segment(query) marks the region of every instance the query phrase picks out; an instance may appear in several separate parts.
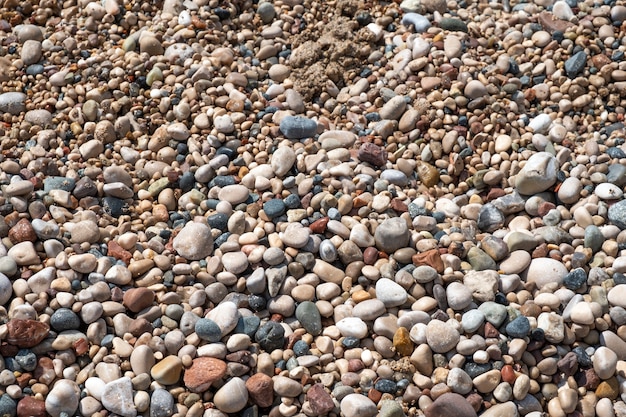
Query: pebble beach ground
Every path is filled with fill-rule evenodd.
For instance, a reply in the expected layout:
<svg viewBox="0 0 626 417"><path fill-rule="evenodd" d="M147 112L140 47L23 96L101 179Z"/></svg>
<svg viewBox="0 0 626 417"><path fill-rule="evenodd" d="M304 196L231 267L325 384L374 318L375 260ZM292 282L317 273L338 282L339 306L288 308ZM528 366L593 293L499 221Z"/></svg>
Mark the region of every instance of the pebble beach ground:
<svg viewBox="0 0 626 417"><path fill-rule="evenodd" d="M97 1L1 0L0 23L0 416L223 417L227 416L464 417L626 417L626 155L624 116L626 105L626 7L622 1L535 0L527 3L421 0L397 2L284 0L219 2L215 0Z"/></svg>

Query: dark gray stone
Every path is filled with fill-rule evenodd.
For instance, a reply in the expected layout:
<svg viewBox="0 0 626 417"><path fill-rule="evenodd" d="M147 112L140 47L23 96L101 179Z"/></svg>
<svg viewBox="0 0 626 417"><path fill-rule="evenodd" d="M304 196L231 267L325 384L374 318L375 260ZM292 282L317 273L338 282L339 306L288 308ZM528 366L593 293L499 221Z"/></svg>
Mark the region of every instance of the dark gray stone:
<svg viewBox="0 0 626 417"><path fill-rule="evenodd" d="M313 302L308 301L304 301L297 306L295 313L296 317L305 330L314 336L320 335L322 329L321 316L317 307Z"/></svg>
<svg viewBox="0 0 626 417"><path fill-rule="evenodd" d="M317 122L313 120L300 116L286 116L281 120L279 128L282 133L289 139L301 139L315 136L317 129Z"/></svg>
<svg viewBox="0 0 626 417"><path fill-rule="evenodd" d="M586 64L587 60L587 54L583 51L579 51L571 57L565 62L564 66L566 73L569 78L575 78L584 68Z"/></svg>

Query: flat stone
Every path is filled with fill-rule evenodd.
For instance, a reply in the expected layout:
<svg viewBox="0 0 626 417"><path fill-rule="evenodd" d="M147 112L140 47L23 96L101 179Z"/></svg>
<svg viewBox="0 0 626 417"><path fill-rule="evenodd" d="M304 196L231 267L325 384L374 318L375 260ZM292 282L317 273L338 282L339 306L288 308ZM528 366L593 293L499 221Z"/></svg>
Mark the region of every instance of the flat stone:
<svg viewBox="0 0 626 417"><path fill-rule="evenodd" d="M460 417L477 417L476 413L469 402L465 398L458 394L454 393L447 393L438 397L425 411L425 417L447 417L451 416Z"/></svg>
<svg viewBox="0 0 626 417"><path fill-rule="evenodd" d="M9 113L13 115L17 115L22 112L26 110L25 102L27 97L26 94L19 92L7 92L0 94L0 113Z"/></svg>
<svg viewBox="0 0 626 417"><path fill-rule="evenodd" d="M192 392L201 393L209 389L214 382L222 378L226 375L227 367L225 362L219 359L208 357L200 357L194 359L191 366L185 370L183 381L186 387Z"/></svg>
<svg viewBox="0 0 626 417"><path fill-rule="evenodd" d="M556 158L551 154L544 152L539 152L531 156L526 162L521 171L517 174L515 182L515 187L520 194L531 195L539 193L546 190L556 183L557 177L557 172L559 168Z"/></svg>
<svg viewBox="0 0 626 417"><path fill-rule="evenodd" d="M522 275L522 279L529 283L534 283L540 289L547 285L552 284L560 286L568 272L564 265L560 262L556 260L548 258L537 258L532 260L529 267Z"/></svg>
<svg viewBox="0 0 626 417"><path fill-rule="evenodd" d="M102 405L108 410L123 417L133 417L137 416L137 410L134 404L132 383L130 377L123 377L121 378L107 383L104 388L101 399Z"/></svg>
<svg viewBox="0 0 626 417"><path fill-rule="evenodd" d="M360 394L347 394L341 401L340 408L342 414L346 417L372 417L376 416L378 411L376 405L372 400L365 396Z"/></svg>

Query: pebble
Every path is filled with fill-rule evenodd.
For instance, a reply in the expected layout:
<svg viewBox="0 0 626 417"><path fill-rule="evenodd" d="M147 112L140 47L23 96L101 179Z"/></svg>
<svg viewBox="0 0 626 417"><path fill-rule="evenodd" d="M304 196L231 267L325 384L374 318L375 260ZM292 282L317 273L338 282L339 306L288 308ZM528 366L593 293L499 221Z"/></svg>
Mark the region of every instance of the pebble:
<svg viewBox="0 0 626 417"><path fill-rule="evenodd" d="M428 344L433 351L437 353L444 353L449 351L454 348L459 341L460 337L458 330L449 323L437 320L433 320L426 326L426 335Z"/></svg>
<svg viewBox="0 0 626 417"><path fill-rule="evenodd" d="M179 255L191 260L197 260L202 259L210 255L213 251L213 238L210 230L206 225L199 223L191 222L186 224L173 240L173 246Z"/></svg>
<svg viewBox="0 0 626 417"><path fill-rule="evenodd" d="M213 401L217 409L225 413L235 413L241 411L246 405L248 401L248 392L246 388L245 383L240 377L234 377L224 384L215 394Z"/></svg>
<svg viewBox="0 0 626 417"><path fill-rule="evenodd" d="M300 116L285 116L280 123L280 129L287 139L301 139L315 136L317 129L317 122L313 120Z"/></svg>
<svg viewBox="0 0 626 417"><path fill-rule="evenodd" d="M160 7L148 3L123 11L116 0L33 9L23 4L0 20L0 31L6 35L0 65L3 154L0 164L0 300L3 304L0 414L24 416L115 415L172 416L378 414L385 417L412 415L620 415L626 413L618 377L626 351L621 326L626 323L623 191L626 171L622 129L626 77L617 29L626 18L624 5L544 0L515 4L405 0L397 4L254 2L219 5L168 0Z"/></svg>
<svg viewBox="0 0 626 417"><path fill-rule="evenodd" d="M476 413L470 404L465 398L458 394L452 393L445 393L437 398L426 410L425 413L426 417L441 417L453 415L461 417L477 417Z"/></svg>
<svg viewBox="0 0 626 417"><path fill-rule="evenodd" d="M133 417L137 415L137 410L134 403L133 396L133 392L131 380L129 377L124 377L110 382L105 385L101 398L102 405L108 410L121 416L129 417Z"/></svg>
<svg viewBox="0 0 626 417"><path fill-rule="evenodd" d="M5 92L0 95L0 112L16 115L26 110L26 106L25 105L26 95L20 92Z"/></svg>
<svg viewBox="0 0 626 417"><path fill-rule="evenodd" d="M355 417L359 416L364 417L372 417L376 416L378 411L376 405L372 400L365 396L360 394L348 394L341 400L341 404L340 406L342 414L348 417Z"/></svg>
<svg viewBox="0 0 626 417"><path fill-rule="evenodd" d="M404 14L401 21L403 25L408 26L413 26L413 30L417 33L422 33L427 31L431 27L431 23L428 18L422 15L417 13L410 12Z"/></svg>
<svg viewBox="0 0 626 417"><path fill-rule="evenodd" d="M77 384L73 381L66 379L59 379L54 385L46 397L45 402L45 411L53 417L60 417L63 415L71 415L75 413L78 408L80 396L80 390Z"/></svg>
<svg viewBox="0 0 626 417"><path fill-rule="evenodd" d="M546 190L556 183L558 167L558 163L555 157L545 152L539 152L530 158L516 177L515 184L516 188L521 194L530 195L536 194Z"/></svg>

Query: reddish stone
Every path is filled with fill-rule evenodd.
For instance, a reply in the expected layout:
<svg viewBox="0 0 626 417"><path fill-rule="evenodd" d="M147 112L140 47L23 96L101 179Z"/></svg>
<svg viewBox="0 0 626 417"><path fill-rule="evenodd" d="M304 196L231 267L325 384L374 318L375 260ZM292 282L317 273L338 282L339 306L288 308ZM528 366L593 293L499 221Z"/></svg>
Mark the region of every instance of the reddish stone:
<svg viewBox="0 0 626 417"><path fill-rule="evenodd" d="M606 65L610 64L612 61L609 57L604 54L596 54L591 57L591 60L594 66L595 67L600 70L601 69Z"/></svg>
<svg viewBox="0 0 626 417"><path fill-rule="evenodd" d="M466 400L470 405L476 413L480 410L481 405L483 405L483 400L482 398L479 394L475 393L471 393L466 399ZM456 413L453 415L457 416L461 415L465 416L465 414L462 414ZM471 414L466 414L469 415Z"/></svg>
<svg viewBox="0 0 626 417"><path fill-rule="evenodd" d="M348 360L348 371L351 372L358 372L363 369L365 368L365 366L363 362L359 359L352 359Z"/></svg>
<svg viewBox="0 0 626 417"><path fill-rule="evenodd" d="M44 401L36 399L30 396L26 396L20 400L17 406L17 417L46 417L45 405Z"/></svg>
<svg viewBox="0 0 626 417"><path fill-rule="evenodd" d="M363 143L359 149L358 157L361 161L369 163L376 167L380 167L386 164L388 157L387 151L383 148L372 143L367 142Z"/></svg>
<svg viewBox="0 0 626 417"><path fill-rule="evenodd" d="M363 255L363 260L366 265L373 265L378 259L378 254L379 254L378 250L374 247L369 247L364 250Z"/></svg>
<svg viewBox="0 0 626 417"><path fill-rule="evenodd" d="M535 249L533 251L531 255L532 259L546 257L549 251L546 243L543 243Z"/></svg>
<svg viewBox="0 0 626 417"><path fill-rule="evenodd" d="M225 359L229 362L239 363L242 364L246 364L246 365L250 362L251 354L249 351L245 350L240 350L242 351L238 351L228 354Z"/></svg>
<svg viewBox="0 0 626 417"><path fill-rule="evenodd" d="M438 249L433 249L428 251L421 253L416 254L412 256L412 260L413 264L417 266L426 265L433 267L439 273L443 273L444 269L444 265L439 252Z"/></svg>
<svg viewBox="0 0 626 417"><path fill-rule="evenodd" d="M353 209L359 209L359 208L367 206L369 204L367 200L359 196L358 196L353 199Z"/></svg>
<svg viewBox="0 0 626 417"><path fill-rule="evenodd" d="M367 397L375 403L377 404L380 400L382 396L382 392L379 391L373 388L371 388L368 392L368 393Z"/></svg>
<svg viewBox="0 0 626 417"><path fill-rule="evenodd" d="M500 188L491 188L487 195L487 201L491 201L498 198L503 196L506 195L506 194L504 190Z"/></svg>
<svg viewBox="0 0 626 417"><path fill-rule="evenodd" d="M73 343L73 347L75 351L78 356L82 355L88 351L89 350L89 346L87 342L84 338L79 339Z"/></svg>
<svg viewBox="0 0 626 417"><path fill-rule="evenodd" d="M183 379L185 386L191 391L197 393L201 393L209 389L212 383L220 379L226 375L227 366L225 362L216 358L206 357L200 357L193 360L191 367L185 371Z"/></svg>
<svg viewBox="0 0 626 417"><path fill-rule="evenodd" d="M124 262L127 266L132 258L132 254L128 251L123 248L115 241L110 240L107 245L108 255L113 257Z"/></svg>
<svg viewBox="0 0 626 417"><path fill-rule="evenodd" d="M320 234L324 233L326 230L327 225L330 219L327 217L323 217L313 222L309 227L313 233Z"/></svg>
<svg viewBox="0 0 626 417"><path fill-rule="evenodd" d="M123 300L123 305L127 307L131 312L137 313L150 306L151 306L155 298L155 293L147 288L141 287L139 288L132 288L128 290L124 293Z"/></svg>
<svg viewBox="0 0 626 417"><path fill-rule="evenodd" d="M19 347L5 343L3 343L0 347L0 355L5 356L16 356L19 351Z"/></svg>
<svg viewBox="0 0 626 417"><path fill-rule="evenodd" d="M30 222L26 219L22 218L8 231L8 236L12 243L15 244L22 242L28 241L33 242L37 240L37 237L33 228Z"/></svg>
<svg viewBox="0 0 626 417"><path fill-rule="evenodd" d="M568 352L564 357L557 362L557 366L560 371L567 376L573 375L578 369L578 360L576 354L573 352Z"/></svg>
<svg viewBox="0 0 626 417"><path fill-rule="evenodd" d="M330 413L334 408L334 403L330 394L325 391L323 384L317 383L309 388L306 395L308 401L312 411L314 415L322 415Z"/></svg>
<svg viewBox="0 0 626 417"><path fill-rule="evenodd" d="M601 381L595 371L591 368L583 371L577 372L575 375L575 379L579 387L584 387L588 390L594 390L597 388Z"/></svg>
<svg viewBox="0 0 626 417"><path fill-rule="evenodd" d="M128 330L133 336L138 337L145 333L152 333L153 327L151 323L144 318L134 319L130 325Z"/></svg>
<svg viewBox="0 0 626 417"><path fill-rule="evenodd" d="M295 333L291 333L287 338L286 349L292 349L294 345L297 341L301 340L302 336L302 335Z"/></svg>
<svg viewBox="0 0 626 417"><path fill-rule="evenodd" d="M12 319L7 324L8 335L7 335L6 339L8 343L22 348L31 348L38 345L41 341L47 337L49 333L49 326L45 323L35 320Z"/></svg>
<svg viewBox="0 0 626 417"><path fill-rule="evenodd" d="M41 382L43 377L43 380L47 379L47 375L50 375L51 371L54 375L54 366L52 361L53 360L45 356L41 356L38 360L37 366L33 372L33 377Z"/></svg>
<svg viewBox="0 0 626 417"><path fill-rule="evenodd" d="M301 204L302 208L307 209L310 205L311 200L313 196L313 194L312 193L308 193L302 197L301 200Z"/></svg>
<svg viewBox="0 0 626 417"><path fill-rule="evenodd" d="M538 207L538 214L541 218L548 214L549 211L556 208L555 204L554 204L550 202L542 202Z"/></svg>
<svg viewBox="0 0 626 417"><path fill-rule="evenodd" d="M516 376L513 367L510 365L504 365L501 371L502 380L512 385L516 379Z"/></svg>
<svg viewBox="0 0 626 417"><path fill-rule="evenodd" d="M487 338L495 338L499 337L500 333L499 332L491 323L487 322L484 327L484 337Z"/></svg>
<svg viewBox="0 0 626 417"><path fill-rule="evenodd" d="M408 207L406 203L402 201L397 198L395 198L391 200L391 208L397 212L402 213L403 213L408 211Z"/></svg>
<svg viewBox="0 0 626 417"><path fill-rule="evenodd" d="M538 14L538 22L545 30L551 34L555 31L564 32L570 27L574 24L568 21L556 18L552 13L545 11Z"/></svg>
<svg viewBox="0 0 626 417"><path fill-rule="evenodd" d="M272 378L265 374L261 373L257 373L248 379L245 384L249 393L250 401L262 408L270 407L274 401L274 397L273 382Z"/></svg>
<svg viewBox="0 0 626 417"><path fill-rule="evenodd" d="M18 385L22 389L28 386L33 376L31 373L25 372L27 373L20 374L17 378L16 376L16 381ZM54 380L54 377L50 379L50 381Z"/></svg>

